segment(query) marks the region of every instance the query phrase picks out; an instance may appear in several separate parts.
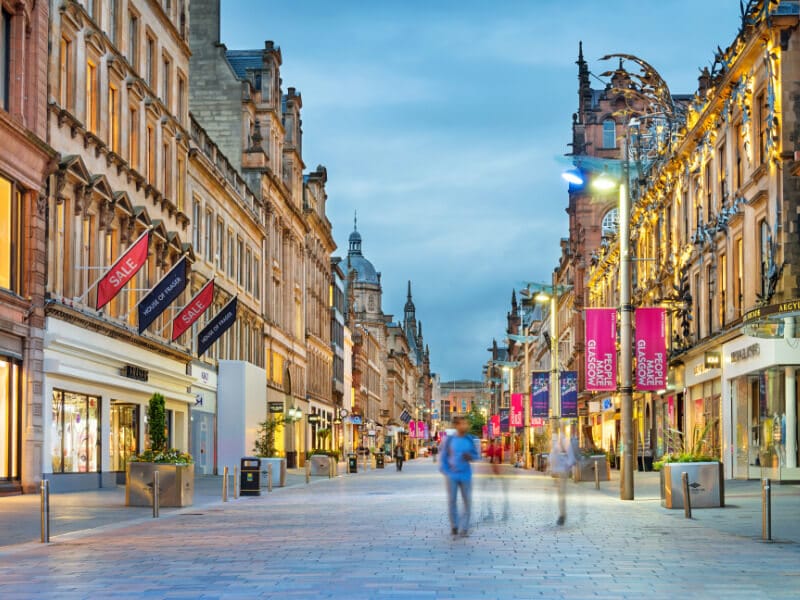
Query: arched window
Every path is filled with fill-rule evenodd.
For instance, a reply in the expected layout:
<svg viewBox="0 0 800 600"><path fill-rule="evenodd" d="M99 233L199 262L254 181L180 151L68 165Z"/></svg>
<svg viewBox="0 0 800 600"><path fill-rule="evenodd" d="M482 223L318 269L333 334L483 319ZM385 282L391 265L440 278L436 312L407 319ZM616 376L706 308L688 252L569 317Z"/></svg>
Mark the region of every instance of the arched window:
<svg viewBox="0 0 800 600"><path fill-rule="evenodd" d="M616 235L618 228L618 208L613 208L606 213L602 219L601 232L604 237Z"/></svg>
<svg viewBox="0 0 800 600"><path fill-rule="evenodd" d="M606 149L612 149L617 147L616 138L616 124L613 118L608 118L603 121L602 126L602 146Z"/></svg>

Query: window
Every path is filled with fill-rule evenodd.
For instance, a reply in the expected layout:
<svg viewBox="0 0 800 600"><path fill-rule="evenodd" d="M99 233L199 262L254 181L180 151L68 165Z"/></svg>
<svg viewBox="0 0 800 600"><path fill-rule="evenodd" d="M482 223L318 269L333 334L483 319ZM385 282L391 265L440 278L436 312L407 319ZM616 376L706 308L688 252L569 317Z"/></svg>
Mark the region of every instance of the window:
<svg viewBox="0 0 800 600"><path fill-rule="evenodd" d="M232 231L228 230L228 237L227 252L228 256L227 267L227 273L229 277L233 279L235 275L235 239Z"/></svg>
<svg viewBox="0 0 800 600"><path fill-rule="evenodd" d="M129 112L129 126L128 149L128 158L130 166L134 170L138 169L139 163L139 154L138 139L139 127L138 112L135 107L130 107Z"/></svg>
<svg viewBox="0 0 800 600"><path fill-rule="evenodd" d="M84 473L97 472L99 465L98 454L100 443L98 436L99 422L99 397L54 390L53 395L51 418L52 444L51 449L52 473Z"/></svg>
<svg viewBox="0 0 800 600"><path fill-rule="evenodd" d="M705 201L706 217L705 223L709 223L712 221L713 211L713 197L712 174L712 166L710 160L706 162L705 169L705 187L706 197Z"/></svg>
<svg viewBox="0 0 800 600"><path fill-rule="evenodd" d="M185 109L186 83L185 77L179 74L178 79L178 88L177 105L175 109L175 113L179 122L182 122Z"/></svg>
<svg viewBox="0 0 800 600"><path fill-rule="evenodd" d="M177 208L179 212L184 212L185 196L185 162L183 157L177 157L177 183L176 198Z"/></svg>
<svg viewBox="0 0 800 600"><path fill-rule="evenodd" d="M606 213L602 220L601 232L603 236L612 236L616 234L618 229L618 208L613 208Z"/></svg>
<svg viewBox="0 0 800 600"><path fill-rule="evenodd" d="M616 124L614 119L608 118L603 121L602 126L602 144L604 149L613 149L617 147L616 138Z"/></svg>
<svg viewBox="0 0 800 600"><path fill-rule="evenodd" d="M148 124L147 127L146 138L146 179L152 184L154 184L156 166L155 165L155 133L152 125Z"/></svg>
<svg viewBox="0 0 800 600"><path fill-rule="evenodd" d="M85 124L87 129L93 133L97 133L99 100L98 94L99 92L98 71L96 65L92 60L87 61L86 84L86 111Z"/></svg>
<svg viewBox="0 0 800 600"><path fill-rule="evenodd" d="M218 219L217 224L216 241L217 255L215 258L216 267L221 270L225 268L224 249L224 241L225 231L223 219Z"/></svg>
<svg viewBox="0 0 800 600"><path fill-rule="evenodd" d="M721 329L726 325L727 292L727 256L723 254L719 257L718 280L719 297L718 312L718 322Z"/></svg>
<svg viewBox="0 0 800 600"><path fill-rule="evenodd" d="M21 287L22 279L22 244L24 239L23 230L23 210L22 195L19 189L10 181L0 177L0 287L20 295L22 291Z"/></svg>
<svg viewBox="0 0 800 600"><path fill-rule="evenodd" d="M706 312L705 316L707 321L706 332L705 332L707 336L712 334L714 330L713 323L714 310L713 306L714 298L714 294L712 293L713 267L709 264L706 268L705 286L706 304Z"/></svg>
<svg viewBox="0 0 800 600"><path fill-rule="evenodd" d="M192 244L195 252L200 252L200 234L201 212L200 202L198 200L194 200L192 218Z"/></svg>
<svg viewBox="0 0 800 600"><path fill-rule="evenodd" d="M759 224L759 250L760 280L760 294L762 298L766 297L768 289L768 282L770 246L770 238L769 227L765 219L762 219Z"/></svg>
<svg viewBox="0 0 800 600"><path fill-rule="evenodd" d="M719 182L719 191L718 202L721 207L724 204L727 198L728 192L727 188L726 169L726 145L723 143L719 148L717 165Z"/></svg>
<svg viewBox="0 0 800 600"><path fill-rule="evenodd" d="M245 288L247 292L252 292L252 252L250 248L245 249L245 262L244 266L245 270Z"/></svg>
<svg viewBox="0 0 800 600"><path fill-rule="evenodd" d="M108 142L111 147L112 151L118 154L120 153L120 141L119 137L120 115L119 100L120 96L119 91L114 85L110 84L108 96L108 125L109 129L108 136Z"/></svg>
<svg viewBox="0 0 800 600"><path fill-rule="evenodd" d="M162 60L162 81L161 86L162 100L169 110L171 97L170 94L170 72L171 62L167 56L165 55Z"/></svg>
<svg viewBox="0 0 800 600"><path fill-rule="evenodd" d="M688 240L690 235L690 221L689 198L688 190L685 185L682 193L681 200L683 219L683 241L685 244Z"/></svg>
<svg viewBox="0 0 800 600"><path fill-rule="evenodd" d="M735 127L734 133L735 137L735 173L734 190L738 190L741 188L744 179L743 174L742 148L743 139L742 138L742 126L739 122Z"/></svg>
<svg viewBox="0 0 800 600"><path fill-rule="evenodd" d="M237 240L237 275L236 279L239 286L244 286L244 271L243 267L244 257L244 248L243 241L240 237Z"/></svg>
<svg viewBox="0 0 800 600"><path fill-rule="evenodd" d="M115 45L117 44L118 15L118 4L119 0L109 0L109 20L107 30L107 34L111 42Z"/></svg>
<svg viewBox="0 0 800 600"><path fill-rule="evenodd" d="M767 112L764 93L762 93L757 96L756 103L756 123L758 142L759 161L762 165L766 161L767 155L766 144Z"/></svg>
<svg viewBox="0 0 800 600"><path fill-rule="evenodd" d="M129 37L128 42L128 60L134 69L138 71L139 63L139 19L138 15L132 12L129 12L128 33Z"/></svg>
<svg viewBox="0 0 800 600"><path fill-rule="evenodd" d="M164 142L162 146L162 192L164 197L169 198L171 195L171 150L169 142Z"/></svg>
<svg viewBox="0 0 800 600"><path fill-rule="evenodd" d="M146 52L145 75L147 84L152 88L155 83L155 40L147 34L146 39Z"/></svg>
<svg viewBox="0 0 800 600"><path fill-rule="evenodd" d="M62 36L60 43L59 54L59 102L62 108L72 111L72 78L73 74L72 61L72 42L67 38Z"/></svg>
<svg viewBox="0 0 800 600"><path fill-rule="evenodd" d="M735 240L734 271L734 303L737 318L742 316L743 296L743 239L740 237Z"/></svg>
<svg viewBox="0 0 800 600"><path fill-rule="evenodd" d="M10 67L11 62L10 57L10 31L11 15L4 10L0 10L0 107L7 111L9 107Z"/></svg>
<svg viewBox="0 0 800 600"><path fill-rule="evenodd" d="M256 257L254 257L253 289L253 293L256 300L260 300L260 274L261 276L260 260Z"/></svg>
<svg viewBox="0 0 800 600"><path fill-rule="evenodd" d="M694 301L694 310L693 314L695 318L694 323L694 331L697 339L700 339L700 323L702 322L701 313L700 278L700 274L695 274L693 284L694 282L692 293Z"/></svg>
<svg viewBox="0 0 800 600"><path fill-rule="evenodd" d="M205 214L204 239L204 255L208 261L213 261L213 230L214 216L212 210L207 210Z"/></svg>

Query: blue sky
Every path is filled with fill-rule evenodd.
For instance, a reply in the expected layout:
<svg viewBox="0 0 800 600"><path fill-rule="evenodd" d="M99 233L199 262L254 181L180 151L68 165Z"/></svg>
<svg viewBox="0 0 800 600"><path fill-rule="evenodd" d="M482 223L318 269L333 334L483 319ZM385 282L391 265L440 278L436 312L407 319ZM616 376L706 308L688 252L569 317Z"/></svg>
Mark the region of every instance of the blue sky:
<svg viewBox="0 0 800 600"><path fill-rule="evenodd" d="M402 318L407 279L413 281L415 303L431 350L432 368L444 378L479 378L493 336L502 341L511 292L524 281L549 281L559 255L559 239L568 235L566 186L560 177L571 136L571 116L577 107L577 48L580 39L592 72L598 75L610 67L596 59L611 52L635 53L657 67L675 93L695 92L699 66L710 65L716 45L726 48L740 25L738 0L669 0L385 1L222 0L222 40L229 49L262 48L264 40L273 40L283 49L283 87L295 86L303 95L304 159L309 170L322 163L328 168L328 209L340 255L345 255L356 209L365 255L383 275L384 311Z"/></svg>

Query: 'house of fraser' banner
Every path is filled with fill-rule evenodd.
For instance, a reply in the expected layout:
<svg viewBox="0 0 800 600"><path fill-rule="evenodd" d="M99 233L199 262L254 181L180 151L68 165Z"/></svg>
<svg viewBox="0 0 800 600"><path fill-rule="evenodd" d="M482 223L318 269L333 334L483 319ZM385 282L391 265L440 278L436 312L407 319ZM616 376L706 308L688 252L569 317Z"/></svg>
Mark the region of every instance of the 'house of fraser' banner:
<svg viewBox="0 0 800 600"><path fill-rule="evenodd" d="M532 372L532 417L548 417L549 413L549 385L550 373L545 371Z"/></svg>
<svg viewBox="0 0 800 600"><path fill-rule="evenodd" d="M617 329L616 324L616 308L586 308L585 313L586 330L585 335L585 346L586 390L593 391L608 391L616 389L616 373L617 369L616 360L617 355L616 350Z"/></svg>
<svg viewBox="0 0 800 600"><path fill-rule="evenodd" d="M654 308L637 308L635 312L636 330L635 355L636 359L636 389L642 391L653 391L665 389L667 384L666 322L664 308L652 307Z"/></svg>
<svg viewBox="0 0 800 600"><path fill-rule="evenodd" d="M182 293L188 282L188 260L184 256L156 285L140 302L137 307L138 315L138 329L140 336L158 316Z"/></svg>
<svg viewBox="0 0 800 600"><path fill-rule="evenodd" d="M510 418L510 425L513 427L518 427L520 428L524 426L523 400L524 394L520 393L515 393L511 395Z"/></svg>
<svg viewBox="0 0 800 600"><path fill-rule="evenodd" d="M234 296L204 328L199 334L197 340L198 347L197 350L198 356L204 354L213 343L226 331L231 327L236 320L237 316L237 306L238 298Z"/></svg>

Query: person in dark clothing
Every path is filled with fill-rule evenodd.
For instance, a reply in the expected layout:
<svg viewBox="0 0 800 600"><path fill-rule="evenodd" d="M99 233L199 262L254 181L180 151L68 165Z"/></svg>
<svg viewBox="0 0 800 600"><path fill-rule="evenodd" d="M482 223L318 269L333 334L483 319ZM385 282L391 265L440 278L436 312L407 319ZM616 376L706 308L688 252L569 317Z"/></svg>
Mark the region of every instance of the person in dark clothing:
<svg viewBox="0 0 800 600"><path fill-rule="evenodd" d="M394 451L394 455L396 468L397 471L402 471L403 464L405 457L405 453L403 447L397 444Z"/></svg>

